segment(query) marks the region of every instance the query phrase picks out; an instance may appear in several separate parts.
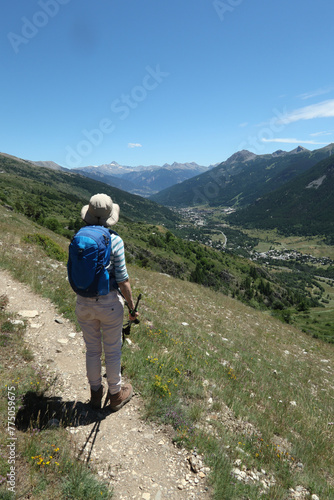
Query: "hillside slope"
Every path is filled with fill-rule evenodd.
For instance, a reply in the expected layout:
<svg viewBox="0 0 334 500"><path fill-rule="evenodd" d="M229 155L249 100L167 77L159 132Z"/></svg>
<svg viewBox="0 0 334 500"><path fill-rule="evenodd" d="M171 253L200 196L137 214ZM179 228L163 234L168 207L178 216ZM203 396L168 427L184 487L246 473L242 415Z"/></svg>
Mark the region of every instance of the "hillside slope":
<svg viewBox="0 0 334 500"><path fill-rule="evenodd" d="M33 161L31 163L37 166L48 168L52 170L65 171L65 172L68 170L52 161Z"/></svg>
<svg viewBox="0 0 334 500"><path fill-rule="evenodd" d="M172 430L175 443L190 450L187 461L192 470L203 472L197 477L189 470L180 486L180 499L186 493L189 499L195 497L203 479L208 481L214 499L231 500L268 498L277 500L303 498L313 494L322 499L332 499L334 494L333 417L334 383L334 346L322 343L265 314L250 308L231 298L200 286L130 265L129 271L135 295L142 293L140 324L134 328L123 350L123 375L132 382L143 403L143 415ZM0 266L44 297L49 297L56 305L59 315L74 320L75 297L66 279L65 263L47 257L43 249L23 238L32 233L41 232L65 250L69 243L63 238L35 225L20 214L14 214L1 208L0 229ZM105 457L104 442L101 435L94 453L103 458L103 470L110 472L111 483L123 474L139 485L141 498L153 498L155 476L146 455L150 445L135 451L147 465L146 474L140 469L139 482L135 461L122 460L122 448L118 445L119 435ZM63 346L74 342L73 337L62 343L55 341L53 357L61 357ZM101 430L113 434L112 416L104 415ZM25 471L31 456L20 455L20 471ZM8 363L4 360L0 366L2 379L7 381ZM27 383L30 391L29 379L17 378L18 389ZM178 490L172 492L166 492L166 498L177 498ZM73 392L64 395L65 403L73 400ZM124 410L131 417L131 401L118 415ZM129 438L130 428L124 427L125 441ZM43 427L40 432L42 444L47 432ZM126 497L126 481L123 489L118 492ZM48 480L48 473L44 471L44 486ZM10 357L10 350L6 348L1 351ZM48 372L52 358L47 357ZM15 286L9 292L15 294ZM133 443L137 434L133 431ZM86 431L89 442L89 427Z"/></svg>
<svg viewBox="0 0 334 500"><path fill-rule="evenodd" d="M236 153L213 169L200 175L164 190L149 198L166 206L184 207L207 204L211 206L230 206L241 207L249 204L268 193L276 189L330 155L334 150L334 145L332 144L318 150L310 151L300 147L290 152L278 151L272 154L256 155L246 150Z"/></svg>
<svg viewBox="0 0 334 500"><path fill-rule="evenodd" d="M10 205L36 220L44 218L60 217L56 207L62 206L61 219L69 225L69 221L77 218L83 205L88 202L90 197L94 194L101 192L108 194L114 201L122 206L121 215L137 221L144 220L148 222L164 224L168 227L173 226L180 218L168 209L153 202L102 183L71 172L54 170L34 165L30 162L0 153L0 202Z"/></svg>
<svg viewBox="0 0 334 500"><path fill-rule="evenodd" d="M246 227L253 227L271 229L275 228L286 234L325 235L330 244L334 244L334 156L320 162L280 188L258 200L252 205L229 216L228 220L234 224L240 224Z"/></svg>
<svg viewBox="0 0 334 500"><path fill-rule="evenodd" d="M190 491L195 487L198 500L209 499L208 483L203 476L196 485L200 476L189 470L186 449L180 450L174 446L167 428L142 419L141 414L144 402L137 392L129 404L116 414L91 411L86 403L89 397L89 392L85 369L85 355L84 342L81 334L75 331L75 326L59 314L51 301L34 293L28 287L13 279L9 274L0 268L0 298L5 295L10 297L6 312L19 316L17 321L25 320L27 326L24 337L34 357L34 364L40 370L49 365L48 373L57 375L58 385L52 389L59 401L53 405L54 418L61 420L62 415L61 408L74 406L81 413L79 422L66 426L70 435L74 434L75 441L71 443L79 450L84 450L80 458L89 462L90 469L94 469L113 491L117 498L136 498L139 490L154 497L160 493L161 497L179 500L189 500ZM18 410L18 421L34 418L33 412L28 416L28 408ZM17 483L22 485L24 472L19 469L17 473ZM23 441L24 423L20 424L17 438ZM130 483L123 471L133 472ZM49 491L43 498L54 500L61 497L50 496ZM25 495L32 493L35 489L32 484L30 489L26 488ZM41 407L48 397L44 396L39 402ZM7 381L7 371L1 378ZM123 349L131 349L127 342ZM185 482L188 487L179 488ZM34 412L42 409L37 407ZM188 481L184 480L189 475Z"/></svg>

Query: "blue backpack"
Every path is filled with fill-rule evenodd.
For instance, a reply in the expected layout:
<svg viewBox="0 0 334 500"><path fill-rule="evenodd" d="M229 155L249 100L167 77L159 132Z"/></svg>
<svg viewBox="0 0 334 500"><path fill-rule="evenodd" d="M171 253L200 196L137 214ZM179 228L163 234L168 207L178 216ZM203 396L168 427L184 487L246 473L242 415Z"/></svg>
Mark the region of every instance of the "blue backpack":
<svg viewBox="0 0 334 500"><path fill-rule="evenodd" d="M88 226L80 229L73 237L69 246L69 251L67 267L69 283L74 291L79 295L86 297L93 297L101 295L105 295L109 293L110 286L109 282L110 278L108 269L110 265L111 247L111 235L108 229L102 226Z"/></svg>

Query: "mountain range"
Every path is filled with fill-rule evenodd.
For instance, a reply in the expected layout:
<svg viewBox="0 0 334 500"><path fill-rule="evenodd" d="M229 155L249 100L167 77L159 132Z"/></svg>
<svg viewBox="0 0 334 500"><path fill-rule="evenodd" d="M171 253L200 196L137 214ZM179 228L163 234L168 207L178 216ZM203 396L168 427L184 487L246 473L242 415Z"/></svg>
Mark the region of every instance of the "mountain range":
<svg viewBox="0 0 334 500"><path fill-rule="evenodd" d="M202 205L240 207L254 203L256 199L276 189L306 171L320 161L331 155L334 149L334 143L318 150L310 151L300 146L292 151L288 152L278 150L272 154L256 155L247 150L239 151L217 166L202 174L194 177L174 186L167 188L149 198L165 206L184 207Z"/></svg>
<svg viewBox="0 0 334 500"><path fill-rule="evenodd" d="M215 166L213 165L208 167L199 165L195 162L185 163L181 163L175 162L171 164L166 163L162 166L156 165L144 166L140 165L134 167L121 165L114 161L109 163L96 166L88 166L72 169L66 169L52 161L34 161L33 163L38 166L49 168L53 170L71 171L89 178L103 182L107 184L125 191L145 197L149 196L175 184L182 182L194 176L202 173Z"/></svg>
<svg viewBox="0 0 334 500"><path fill-rule="evenodd" d="M165 188L176 184L208 170L208 167L201 166L195 163L182 163L164 164L162 167L157 165L132 167L119 165L116 161L95 167L90 166L77 169L75 171L93 179L101 181L124 190L131 193L146 197L158 192Z"/></svg>
<svg viewBox="0 0 334 500"><path fill-rule="evenodd" d="M238 151L225 161L216 166L204 167L194 163L182 163L133 167L123 166L114 161L108 164L71 170L65 169L53 162L31 162L16 158L16 168L36 164L40 170L33 175L40 178L42 170L48 170L54 177L59 174L58 184L67 191L74 184L84 187L82 192L86 197L89 192L106 191L105 185L110 185L111 196L122 201L130 218L139 216L144 220L158 222L159 217L168 224L173 218L167 207L215 206L232 207L237 211L228 218L231 223L248 227L275 228L282 232L294 234L320 234L326 237L328 242L334 242L334 227L332 222L334 213L333 179L334 143L325 147L311 151L300 146L289 152L278 150L271 154L258 155L246 150ZM148 197L149 191L157 190L168 182L172 185ZM8 162L13 156L2 154L3 164ZM128 193L132 190L145 193L145 197Z"/></svg>
<svg viewBox="0 0 334 500"><path fill-rule="evenodd" d="M245 150L237 152L224 162L207 172L162 191L149 198L164 205L178 207L200 205L235 207L236 211L226 218L230 223L252 228L275 229L285 234L322 235L328 244L334 244L334 143L323 148L312 151L299 147L289 152L279 150L272 154L258 155Z"/></svg>

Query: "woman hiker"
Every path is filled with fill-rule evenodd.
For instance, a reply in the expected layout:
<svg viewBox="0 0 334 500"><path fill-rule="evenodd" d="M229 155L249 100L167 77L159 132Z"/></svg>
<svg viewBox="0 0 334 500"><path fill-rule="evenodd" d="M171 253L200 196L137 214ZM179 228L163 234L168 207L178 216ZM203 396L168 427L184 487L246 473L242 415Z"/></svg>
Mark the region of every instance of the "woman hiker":
<svg viewBox="0 0 334 500"><path fill-rule="evenodd" d="M75 312L82 331L86 347L86 370L91 392L90 405L95 409L100 409L104 390L102 385L101 368L102 340L103 342L108 389L105 404L109 401L111 411L117 411L132 398L133 389L130 383L122 385L121 372L121 354L124 303L123 296L132 312L135 308L125 260L123 239L116 233L111 231L111 261L110 279L112 280L109 293L95 297L84 297L77 294L76 308ZM91 197L89 204L84 206L81 211L81 216L87 225L100 225L108 228L118 222L120 208L107 194L97 194ZM129 319L133 321L138 315L138 311L129 315ZM122 296L118 293L117 288L121 291Z"/></svg>

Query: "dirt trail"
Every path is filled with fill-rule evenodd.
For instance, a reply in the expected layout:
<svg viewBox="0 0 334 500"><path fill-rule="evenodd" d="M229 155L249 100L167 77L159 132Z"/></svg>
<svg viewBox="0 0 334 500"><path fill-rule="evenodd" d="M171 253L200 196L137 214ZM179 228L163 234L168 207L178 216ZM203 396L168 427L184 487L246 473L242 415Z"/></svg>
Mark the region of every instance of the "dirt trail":
<svg viewBox="0 0 334 500"><path fill-rule="evenodd" d="M73 401L77 401L78 422L66 429L74 435L78 453L84 448L81 458L89 459L101 477L113 487L115 500L142 499L146 500L181 499L209 499L209 493L206 486L205 472L194 473L190 468L188 458L191 453L174 446L165 428L142 420L141 415L142 400L137 393L118 413L106 414L92 411L87 414L87 401L89 397L89 389L85 372L85 348L81 333L76 331L69 321L59 316L51 302L31 292L29 288L14 280L7 272L0 270L0 295L5 293L9 299L8 310L17 313L29 322L25 338L35 357L33 364L46 367L59 375L61 386L56 396L71 405Z"/></svg>

